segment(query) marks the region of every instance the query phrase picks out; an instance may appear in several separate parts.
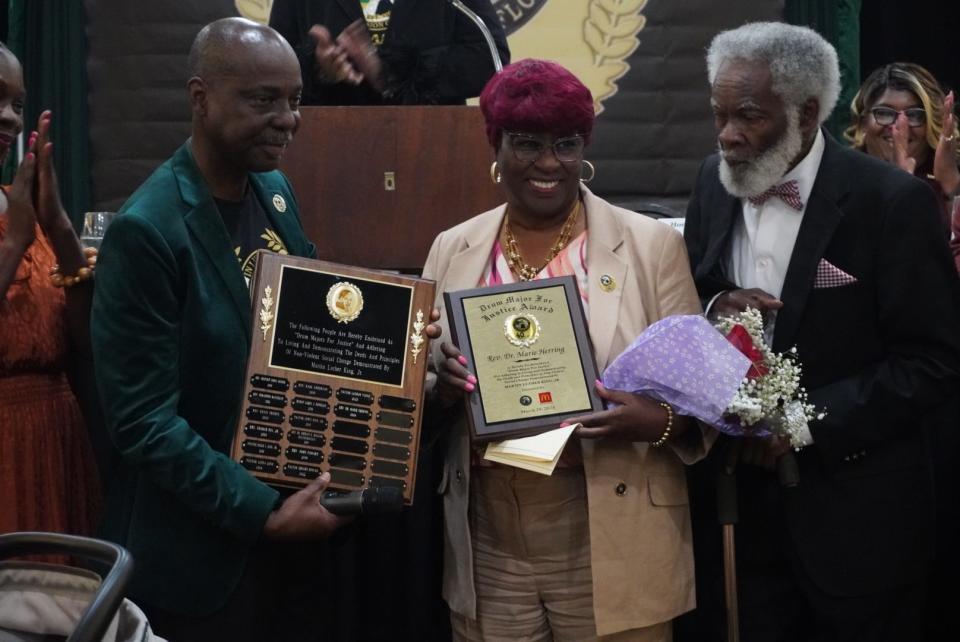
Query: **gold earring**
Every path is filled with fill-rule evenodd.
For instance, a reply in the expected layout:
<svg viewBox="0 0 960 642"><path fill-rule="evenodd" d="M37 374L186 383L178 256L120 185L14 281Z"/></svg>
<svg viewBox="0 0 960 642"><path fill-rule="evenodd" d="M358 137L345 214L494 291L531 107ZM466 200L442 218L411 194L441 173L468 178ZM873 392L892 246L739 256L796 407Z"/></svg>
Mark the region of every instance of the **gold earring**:
<svg viewBox="0 0 960 642"><path fill-rule="evenodd" d="M492 182L496 184L501 184L502 176L498 166L498 162L493 162L490 167L489 175Z"/></svg>
<svg viewBox="0 0 960 642"><path fill-rule="evenodd" d="M586 166L590 169L590 174L588 178L581 176L580 180L585 184L589 183L595 177L596 171L594 165L588 160L584 159L581 163Z"/></svg>

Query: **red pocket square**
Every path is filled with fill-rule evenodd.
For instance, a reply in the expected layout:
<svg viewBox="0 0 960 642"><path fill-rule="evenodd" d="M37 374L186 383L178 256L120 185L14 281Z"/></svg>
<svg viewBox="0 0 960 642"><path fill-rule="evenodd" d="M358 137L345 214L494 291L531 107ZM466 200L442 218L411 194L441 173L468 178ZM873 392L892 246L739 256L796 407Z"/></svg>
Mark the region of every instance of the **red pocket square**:
<svg viewBox="0 0 960 642"><path fill-rule="evenodd" d="M821 259L817 268L817 272L813 289L830 288L848 285L856 283L858 279L837 267L825 259Z"/></svg>

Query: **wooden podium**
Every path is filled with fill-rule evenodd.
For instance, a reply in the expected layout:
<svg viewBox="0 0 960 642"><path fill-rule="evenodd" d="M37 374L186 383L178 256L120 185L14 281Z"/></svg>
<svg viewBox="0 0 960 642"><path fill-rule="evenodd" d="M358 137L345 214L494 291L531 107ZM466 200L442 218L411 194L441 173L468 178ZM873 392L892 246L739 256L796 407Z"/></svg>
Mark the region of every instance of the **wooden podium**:
<svg viewBox="0 0 960 642"><path fill-rule="evenodd" d="M476 106L412 106L356 107L302 107L300 128L281 165L295 189L306 234L317 246L319 259L357 266L419 272L436 234L504 201L499 189L489 178L489 169L495 155L486 139L483 117Z"/></svg>

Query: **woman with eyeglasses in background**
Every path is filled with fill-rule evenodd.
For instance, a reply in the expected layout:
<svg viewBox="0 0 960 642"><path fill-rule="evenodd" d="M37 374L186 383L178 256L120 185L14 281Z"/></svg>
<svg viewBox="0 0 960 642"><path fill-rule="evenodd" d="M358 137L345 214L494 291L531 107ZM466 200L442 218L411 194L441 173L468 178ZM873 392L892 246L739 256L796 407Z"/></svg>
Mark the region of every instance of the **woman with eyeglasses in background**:
<svg viewBox="0 0 960 642"><path fill-rule="evenodd" d="M584 425L573 433L552 476L487 462L479 445L471 443L463 405L465 395L477 394L474 366L453 343L447 328L432 350L439 381L432 395L432 410L442 418L449 442L442 485L445 527L444 597L449 603L455 640L603 640L664 642L671 639L671 619L694 606L691 534L684 466L705 454L705 437L692 421L648 397L596 387L612 409L569 420ZM594 102L589 90L572 74L556 63L528 59L506 67L489 81L479 100L495 159L489 177L502 188L506 203L441 233L433 243L423 275L437 281L437 306L445 292L567 275L575 276L599 368L603 370L644 328L665 316L700 312L682 238L670 227L603 201L582 184L594 174L584 155L594 124Z"/></svg>
<svg viewBox="0 0 960 642"><path fill-rule="evenodd" d="M947 94L929 71L917 64L896 62L877 69L868 76L851 103L851 124L844 134L854 147L892 163L928 182L940 196L945 226L950 227L950 202L960 191L960 173L953 91ZM960 220L954 220L951 245L956 263L960 271Z"/></svg>

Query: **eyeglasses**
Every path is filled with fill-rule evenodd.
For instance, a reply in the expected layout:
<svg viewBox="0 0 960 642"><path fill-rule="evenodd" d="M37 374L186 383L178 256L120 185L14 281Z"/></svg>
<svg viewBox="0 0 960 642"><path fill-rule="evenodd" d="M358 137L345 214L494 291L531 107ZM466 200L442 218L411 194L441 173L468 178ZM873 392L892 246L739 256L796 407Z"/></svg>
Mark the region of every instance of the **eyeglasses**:
<svg viewBox="0 0 960 642"><path fill-rule="evenodd" d="M924 126L926 119L926 111L921 107L909 108L905 110L901 111L886 107L876 107L870 110L874 120L879 126L887 126L893 124L901 113L906 115L909 126L914 127Z"/></svg>
<svg viewBox="0 0 960 642"><path fill-rule="evenodd" d="M576 162L582 159L585 143L582 135L576 135L557 139L552 143L546 143L542 140L529 134L504 132L507 136L515 156L519 161L531 163L537 161L548 148L552 149L555 156L559 161L567 163Z"/></svg>

